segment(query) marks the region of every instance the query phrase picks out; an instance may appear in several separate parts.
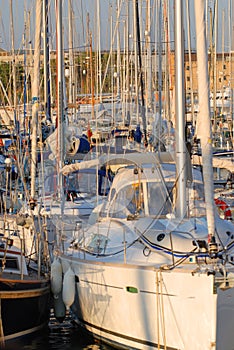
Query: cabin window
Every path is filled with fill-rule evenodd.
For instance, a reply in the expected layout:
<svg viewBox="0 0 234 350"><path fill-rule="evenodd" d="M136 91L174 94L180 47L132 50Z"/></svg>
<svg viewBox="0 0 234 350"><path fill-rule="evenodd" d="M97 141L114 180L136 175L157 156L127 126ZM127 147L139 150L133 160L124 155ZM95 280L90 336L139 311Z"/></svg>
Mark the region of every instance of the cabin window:
<svg viewBox="0 0 234 350"><path fill-rule="evenodd" d="M137 184L132 184L129 189L128 197L128 201L127 208L130 212L130 213L134 215L139 213L142 212L144 206L143 197L143 193L142 184L136 183Z"/></svg>
<svg viewBox="0 0 234 350"><path fill-rule="evenodd" d="M125 218L129 215L133 215L140 214L144 211L143 194L142 184L140 183L134 183L125 187L118 192L113 203L111 206L109 213L110 216L116 218Z"/></svg>
<svg viewBox="0 0 234 350"><path fill-rule="evenodd" d="M166 190L162 183L156 182L152 182L147 184L148 188L148 193L149 213L151 215L165 215L171 212L171 201L169 195Z"/></svg>
<svg viewBox="0 0 234 350"><path fill-rule="evenodd" d="M7 257L6 260L5 264L5 268L10 269L12 269L19 270L18 263L18 259L13 257ZM3 260L4 259L0 258L0 268L2 268L3 264L2 265Z"/></svg>
<svg viewBox="0 0 234 350"><path fill-rule="evenodd" d="M92 238L87 246L87 249L91 252L95 254L101 254L103 252L107 245L108 241L107 237L103 235L99 234L94 234L92 237Z"/></svg>

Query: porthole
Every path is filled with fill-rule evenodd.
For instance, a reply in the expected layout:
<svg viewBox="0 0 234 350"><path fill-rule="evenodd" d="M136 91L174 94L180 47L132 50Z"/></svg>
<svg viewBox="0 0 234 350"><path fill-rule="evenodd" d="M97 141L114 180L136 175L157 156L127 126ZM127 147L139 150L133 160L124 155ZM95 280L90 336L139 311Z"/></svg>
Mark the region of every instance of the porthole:
<svg viewBox="0 0 234 350"><path fill-rule="evenodd" d="M157 240L160 242L161 241L165 238L165 234L163 233L162 233L157 236Z"/></svg>

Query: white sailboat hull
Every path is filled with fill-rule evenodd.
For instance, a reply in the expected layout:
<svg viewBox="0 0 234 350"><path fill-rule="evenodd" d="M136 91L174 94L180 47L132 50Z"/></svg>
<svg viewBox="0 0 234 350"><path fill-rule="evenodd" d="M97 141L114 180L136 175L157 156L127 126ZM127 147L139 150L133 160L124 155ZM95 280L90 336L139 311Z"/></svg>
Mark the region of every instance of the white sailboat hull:
<svg viewBox="0 0 234 350"><path fill-rule="evenodd" d="M216 288L213 275L191 273L196 266L192 264L184 268L177 268L171 271L162 271L153 266L148 267L124 264L103 263L90 261L62 256L62 262L64 274L70 265L76 275L76 295L75 300L71 308L77 321L95 336L108 340L108 342L124 348L145 349L156 349L161 348L187 350L232 350L234 342L234 332L230 331L234 322L234 288Z"/></svg>

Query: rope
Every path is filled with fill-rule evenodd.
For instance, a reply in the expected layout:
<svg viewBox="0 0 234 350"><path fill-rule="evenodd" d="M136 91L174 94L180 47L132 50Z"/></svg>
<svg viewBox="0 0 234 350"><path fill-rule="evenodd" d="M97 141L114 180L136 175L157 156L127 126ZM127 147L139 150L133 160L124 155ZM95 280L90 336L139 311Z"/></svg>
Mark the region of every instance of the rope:
<svg viewBox="0 0 234 350"><path fill-rule="evenodd" d="M158 320L159 311L158 313L159 307L159 294L158 287L159 283L158 278L158 270L156 273L156 303L157 307L156 311L157 315L157 332L158 346L158 350L160 350L160 339L159 324L159 318Z"/></svg>
<svg viewBox="0 0 234 350"><path fill-rule="evenodd" d="M0 300L0 336L1 342L0 340L1 349L4 349L5 347L4 334L2 321L2 317L1 304L1 298Z"/></svg>
<svg viewBox="0 0 234 350"><path fill-rule="evenodd" d="M162 274L160 270L157 270L156 273L156 292L157 318L157 331L158 347L157 345L158 350L162 349L161 348L160 343L160 323L161 325L162 335L163 339L164 347L165 350L167 349L166 340L166 329L165 325L164 308L163 296L163 292L162 288L163 282Z"/></svg>

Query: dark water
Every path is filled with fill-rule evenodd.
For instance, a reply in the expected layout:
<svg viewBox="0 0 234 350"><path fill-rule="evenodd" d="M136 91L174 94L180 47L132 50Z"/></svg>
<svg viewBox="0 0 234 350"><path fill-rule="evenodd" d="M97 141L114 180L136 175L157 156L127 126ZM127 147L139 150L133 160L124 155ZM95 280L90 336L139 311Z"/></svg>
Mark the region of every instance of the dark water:
<svg viewBox="0 0 234 350"><path fill-rule="evenodd" d="M40 332L26 337L22 339L18 339L5 344L4 346L0 347L0 349L9 350L49 350L53 349L60 350L112 350L113 348L109 346L105 345L89 336L72 322L72 321L68 316L62 324L58 323L53 317L51 317L48 329L46 329Z"/></svg>

